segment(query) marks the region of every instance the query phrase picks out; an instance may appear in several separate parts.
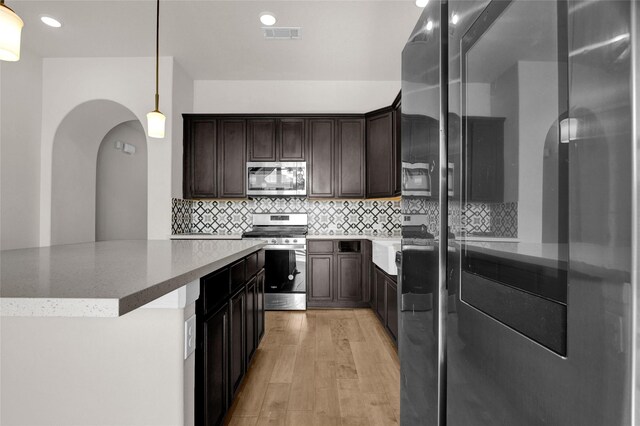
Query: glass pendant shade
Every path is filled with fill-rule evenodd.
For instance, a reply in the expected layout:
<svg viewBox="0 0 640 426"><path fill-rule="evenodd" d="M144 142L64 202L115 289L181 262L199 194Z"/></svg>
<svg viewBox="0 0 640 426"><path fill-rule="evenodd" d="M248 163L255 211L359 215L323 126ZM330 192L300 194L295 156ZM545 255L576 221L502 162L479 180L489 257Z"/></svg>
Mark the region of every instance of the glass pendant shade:
<svg viewBox="0 0 640 426"><path fill-rule="evenodd" d="M21 32L24 24L20 17L7 7L0 3L0 60L9 61L18 61L20 57Z"/></svg>
<svg viewBox="0 0 640 426"><path fill-rule="evenodd" d="M166 117L159 111L155 110L147 114L148 134L150 138L165 138L165 123Z"/></svg>

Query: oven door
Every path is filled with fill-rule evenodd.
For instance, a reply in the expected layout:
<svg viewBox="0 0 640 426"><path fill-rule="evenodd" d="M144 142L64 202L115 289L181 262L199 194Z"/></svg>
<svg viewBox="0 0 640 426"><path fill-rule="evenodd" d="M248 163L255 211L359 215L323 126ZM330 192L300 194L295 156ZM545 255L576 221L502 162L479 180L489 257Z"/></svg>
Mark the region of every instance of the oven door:
<svg viewBox="0 0 640 426"><path fill-rule="evenodd" d="M294 196L302 196L306 195L306 163L302 162L247 162L247 194L255 196L281 196L285 195Z"/></svg>
<svg viewBox="0 0 640 426"><path fill-rule="evenodd" d="M306 245L273 245L265 247L265 310L306 310Z"/></svg>

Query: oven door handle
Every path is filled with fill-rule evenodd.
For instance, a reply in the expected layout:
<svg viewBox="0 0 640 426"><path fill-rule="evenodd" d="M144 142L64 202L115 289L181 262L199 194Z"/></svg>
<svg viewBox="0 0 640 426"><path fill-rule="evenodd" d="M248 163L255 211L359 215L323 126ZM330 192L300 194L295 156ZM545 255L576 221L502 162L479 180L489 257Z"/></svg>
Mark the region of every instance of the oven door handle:
<svg viewBox="0 0 640 426"><path fill-rule="evenodd" d="M306 251L306 245L268 245L264 247L265 252L266 251L271 250L283 250L281 251L290 250L299 250Z"/></svg>

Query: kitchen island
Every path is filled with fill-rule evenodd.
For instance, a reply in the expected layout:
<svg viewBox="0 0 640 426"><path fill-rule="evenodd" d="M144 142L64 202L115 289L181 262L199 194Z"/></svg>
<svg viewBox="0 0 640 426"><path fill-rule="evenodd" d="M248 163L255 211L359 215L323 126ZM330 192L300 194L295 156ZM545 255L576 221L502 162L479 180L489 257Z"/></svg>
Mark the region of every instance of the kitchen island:
<svg viewBox="0 0 640 426"><path fill-rule="evenodd" d="M256 241L210 241L112 241L5 251L0 252L0 407L0 424L59 425L189 425L194 424L194 356L185 350L187 340L195 338L186 332L185 322L195 314L195 302L199 294L199 279L261 249L264 244Z"/></svg>

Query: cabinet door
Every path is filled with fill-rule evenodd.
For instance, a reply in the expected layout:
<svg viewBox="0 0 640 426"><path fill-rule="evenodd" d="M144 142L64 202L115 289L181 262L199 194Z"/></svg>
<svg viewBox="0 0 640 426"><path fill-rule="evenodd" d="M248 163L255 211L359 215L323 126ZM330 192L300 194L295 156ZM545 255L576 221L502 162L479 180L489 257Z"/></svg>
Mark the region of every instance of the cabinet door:
<svg viewBox="0 0 640 426"><path fill-rule="evenodd" d="M328 254L324 255L308 255L309 265L309 277L308 298L309 302L331 302L333 299L333 277L334 273L333 264L333 254Z"/></svg>
<svg viewBox="0 0 640 426"><path fill-rule="evenodd" d="M362 275L362 254L337 254L337 301L342 302L360 302L364 300L363 294Z"/></svg>
<svg viewBox="0 0 640 426"><path fill-rule="evenodd" d="M219 133L219 160L220 176L219 197L224 198L242 198L246 196L246 181L245 177L246 169L246 124L245 120L235 119L222 119L218 121Z"/></svg>
<svg viewBox="0 0 640 426"><path fill-rule="evenodd" d="M402 174L402 170L401 147L402 143L401 134L402 127L401 122L401 107L398 103L393 112L393 126L394 130L393 145L393 151L394 157L393 161L394 179L394 195L401 195Z"/></svg>
<svg viewBox="0 0 640 426"><path fill-rule="evenodd" d="M276 161L276 119L251 119L247 121L248 133L247 142L249 153L249 161Z"/></svg>
<svg viewBox="0 0 640 426"><path fill-rule="evenodd" d="M376 289L376 298L375 309L378 315L381 319L383 324L386 324L386 308L385 304L386 300L386 285L385 276L383 272L376 267L374 273L374 278Z"/></svg>
<svg viewBox="0 0 640 426"><path fill-rule="evenodd" d="M248 282L246 289L246 309L245 313L246 329L245 337L246 345L246 366L248 366L255 352L257 339L256 330L257 332L257 290L256 279L255 277Z"/></svg>
<svg viewBox="0 0 640 426"><path fill-rule="evenodd" d="M363 249L362 254L362 287L364 291L363 300L371 305L374 292L373 288L372 271L372 242L369 240L362 240L362 245Z"/></svg>
<svg viewBox="0 0 640 426"><path fill-rule="evenodd" d="M332 198L335 196L334 185L334 175L335 171L334 158L335 121L332 119L310 119L308 124L309 126L309 159L308 170L309 178L308 197L317 197Z"/></svg>
<svg viewBox="0 0 640 426"><path fill-rule="evenodd" d="M245 306L246 302L245 295L245 289L241 289L235 296L231 298L229 309L230 314L229 357L229 380L230 384L229 393L229 400L232 401L235 396L244 376L245 368L245 332L246 328L245 321Z"/></svg>
<svg viewBox="0 0 640 426"><path fill-rule="evenodd" d="M360 119L338 119L337 124L336 153L337 174L336 177L336 196L347 198L360 198L365 196L365 155L364 132L364 120Z"/></svg>
<svg viewBox="0 0 640 426"><path fill-rule="evenodd" d="M198 378L203 384L203 397L202 404L196 412L199 417L204 417L197 423L212 426L222 424L227 408L227 369L228 337L227 333L228 313L228 304L226 304L203 322L202 346L203 350L203 366L202 377Z"/></svg>
<svg viewBox="0 0 640 426"><path fill-rule="evenodd" d="M183 189L185 198L213 198L217 197L217 171L216 162L217 158L216 141L216 121L213 119L185 119L184 152L184 160Z"/></svg>
<svg viewBox="0 0 640 426"><path fill-rule="evenodd" d="M278 157L279 161L305 161L305 120L296 118L284 118L279 120L279 132Z"/></svg>
<svg viewBox="0 0 640 426"><path fill-rule="evenodd" d="M388 330L391 334L394 340L397 341L398 331L398 304L397 287L395 282L391 278L386 277L386 326Z"/></svg>
<svg viewBox="0 0 640 426"><path fill-rule="evenodd" d="M256 283L257 289L256 294L257 300L256 304L257 316L257 335L256 348L258 347L261 340L264 335L265 329L265 314L264 305L265 283L265 273L264 269L257 274L256 279Z"/></svg>
<svg viewBox="0 0 640 426"><path fill-rule="evenodd" d="M468 117L467 122L467 157L469 162L467 166L468 192L468 201L491 202L503 202L504 186L504 148L504 119L496 118Z"/></svg>
<svg viewBox="0 0 640 426"><path fill-rule="evenodd" d="M383 113L370 116L367 119L367 136L366 155L367 177L367 197L385 197L392 196L394 192L394 169L393 164L394 160L393 145L393 111L388 111Z"/></svg>

